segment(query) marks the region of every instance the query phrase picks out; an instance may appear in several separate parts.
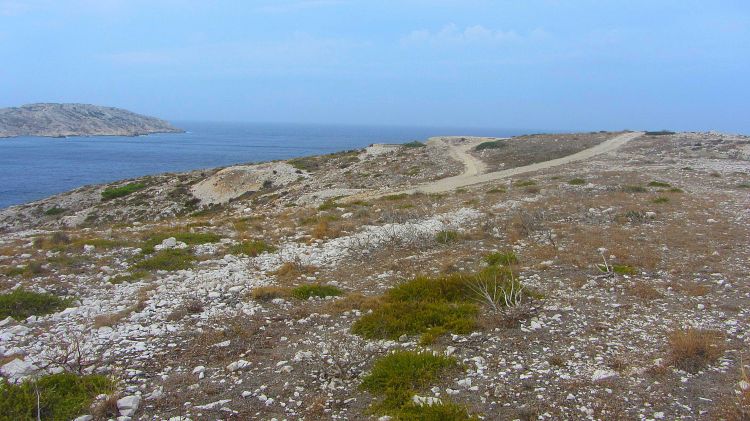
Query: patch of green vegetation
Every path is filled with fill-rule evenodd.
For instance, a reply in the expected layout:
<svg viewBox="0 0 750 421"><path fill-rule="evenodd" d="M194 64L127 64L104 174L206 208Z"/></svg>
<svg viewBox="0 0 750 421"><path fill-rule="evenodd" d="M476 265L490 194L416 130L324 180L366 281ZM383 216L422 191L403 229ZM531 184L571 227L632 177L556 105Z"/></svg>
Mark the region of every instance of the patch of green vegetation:
<svg viewBox="0 0 750 421"><path fill-rule="evenodd" d="M134 182L118 187L110 187L105 189L101 194L103 200L110 200L116 198L123 197L131 194L146 187L145 183L138 183Z"/></svg>
<svg viewBox="0 0 750 421"><path fill-rule="evenodd" d="M401 146L408 148L420 148L425 147L427 146L423 143L418 141L413 141L411 142L405 143Z"/></svg>
<svg viewBox="0 0 750 421"><path fill-rule="evenodd" d="M511 250L503 252L497 252L491 253L485 256L484 259L487 264L491 266L508 266L516 264L519 262L518 258L514 251Z"/></svg>
<svg viewBox="0 0 750 421"><path fill-rule="evenodd" d="M435 240L440 244L448 244L456 242L459 238L458 232L451 230L443 230L435 234Z"/></svg>
<svg viewBox="0 0 750 421"><path fill-rule="evenodd" d="M428 352L396 351L375 361L370 373L363 378L360 388L382 398L373 406L372 411L377 414L385 414L400 420L466 420L471 419L465 408L450 402L443 402L430 405L417 406L412 400L412 396L422 393L431 386L452 373L457 371L459 365L455 358L432 354Z"/></svg>
<svg viewBox="0 0 750 421"><path fill-rule="evenodd" d="M306 300L312 297L323 298L331 296L339 296L344 294L339 288L331 285L319 284L311 284L309 285L302 285L294 288L291 292L292 296L301 300Z"/></svg>
<svg viewBox="0 0 750 421"><path fill-rule="evenodd" d="M409 194L405 193L401 193L399 194L395 194L383 196L382 199L388 201L395 201L404 199L410 196Z"/></svg>
<svg viewBox="0 0 750 421"><path fill-rule="evenodd" d="M340 205L336 203L336 198L332 199L329 199L325 200L322 204L318 206L318 210L320 211L324 211L334 209L338 207L340 207Z"/></svg>
<svg viewBox="0 0 750 421"><path fill-rule="evenodd" d="M667 191L671 193L683 193L683 190L679 188L675 187L673 187L667 190Z"/></svg>
<svg viewBox="0 0 750 421"><path fill-rule="evenodd" d="M657 181L652 181L648 183L648 186L652 187L665 188L670 188L671 186L671 184L665 182Z"/></svg>
<svg viewBox="0 0 750 421"><path fill-rule="evenodd" d="M352 332L369 339L387 339L396 340L402 335L423 335L423 343L429 343L442 334L449 332L466 335L474 330L479 312L479 304L485 304L480 293L481 287L496 291L503 290L510 291L512 285L516 293L528 297L540 298L534 291L522 290L507 268L490 267L474 275L458 274L436 278L418 277L388 290L373 311L363 316L353 324ZM500 307L505 303L494 303Z"/></svg>
<svg viewBox="0 0 750 421"><path fill-rule="evenodd" d="M54 206L45 211L44 214L48 216L56 216L64 213L68 210L62 207Z"/></svg>
<svg viewBox="0 0 750 421"><path fill-rule="evenodd" d="M323 221L328 222L332 222L340 220L339 216L328 214L322 214L320 215L316 215L304 218L300 220L300 225L307 225L319 223Z"/></svg>
<svg viewBox="0 0 750 421"><path fill-rule="evenodd" d="M71 300L61 298L52 294L42 293L38 293L18 288L10 293L4 294L0 294L0 318L4 319L9 316L17 320L23 320L33 315L40 316L50 314L62 310L71 305Z"/></svg>
<svg viewBox="0 0 750 421"><path fill-rule="evenodd" d="M634 268L630 266L626 265L622 265L614 264L616 265L612 265L612 271L617 274L624 275L636 275L638 271Z"/></svg>
<svg viewBox="0 0 750 421"><path fill-rule="evenodd" d="M190 245L196 245L217 242L221 240L221 236L211 233L197 233L179 230L173 231L163 231L152 233L150 234L141 246L142 252L144 254L150 254L155 251L154 247L157 245L162 243L165 239L173 237L178 241Z"/></svg>
<svg viewBox="0 0 750 421"><path fill-rule="evenodd" d="M80 376L70 373L60 373L42 377L35 381L27 380L20 384L12 385L0 379L0 420L17 421L33 421L39 419L53 421L68 421L87 412L97 395L113 393L115 385L109 378L99 375ZM39 403L37 407L37 398Z"/></svg>
<svg viewBox="0 0 750 421"><path fill-rule="evenodd" d="M667 197L662 196L658 197L653 200L652 199L652 203L657 204L662 204L667 203L670 201L668 197Z"/></svg>
<svg viewBox="0 0 750 421"><path fill-rule="evenodd" d="M658 136L671 135L675 134L675 132L666 130L662 130L658 131L649 131L645 132L645 135L650 136Z"/></svg>
<svg viewBox="0 0 750 421"><path fill-rule="evenodd" d="M737 188L748 189L750 189L750 183L741 183L737 185Z"/></svg>
<svg viewBox="0 0 750 421"><path fill-rule="evenodd" d="M162 250L154 254L150 257L140 261L133 265L133 268L137 270L151 271L156 270L173 271L190 269L196 259L189 251L182 249L169 249Z"/></svg>
<svg viewBox="0 0 750 421"><path fill-rule="evenodd" d="M585 185L587 181L581 178L575 178L568 181L569 186L570 185Z"/></svg>
<svg viewBox="0 0 750 421"><path fill-rule="evenodd" d="M649 192L647 191L649 190L642 186L636 185L627 185L622 187L622 191L629 193L640 193Z"/></svg>
<svg viewBox="0 0 750 421"><path fill-rule="evenodd" d="M148 271L140 270L138 271L134 271L128 274L117 275L109 279L109 283L116 284L134 282L146 278L150 275Z"/></svg>
<svg viewBox="0 0 750 421"><path fill-rule="evenodd" d="M532 180L516 180L518 181L514 182L514 185L518 187L525 187L534 186L537 184L536 181Z"/></svg>
<svg viewBox="0 0 750 421"><path fill-rule="evenodd" d="M26 278L30 278L35 276L44 274L46 271L42 263L37 261L33 261L23 266L17 266L9 268L4 271L4 274L9 277L22 276Z"/></svg>
<svg viewBox="0 0 750 421"><path fill-rule="evenodd" d="M478 145L474 148L477 151L485 150L490 149L499 149L507 146L507 142L501 140L497 140L495 141L491 141L483 142Z"/></svg>
<svg viewBox="0 0 750 421"><path fill-rule="evenodd" d="M247 241L244 241L235 245L230 248L230 254L245 255L252 257L257 256L265 252L272 253L278 249L276 247L267 243L263 240L251 240Z"/></svg>

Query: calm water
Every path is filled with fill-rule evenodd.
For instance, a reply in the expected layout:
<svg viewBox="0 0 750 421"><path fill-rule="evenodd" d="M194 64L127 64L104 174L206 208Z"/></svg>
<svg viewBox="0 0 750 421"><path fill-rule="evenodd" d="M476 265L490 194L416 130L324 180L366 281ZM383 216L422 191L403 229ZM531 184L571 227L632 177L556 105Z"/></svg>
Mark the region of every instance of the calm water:
<svg viewBox="0 0 750 421"><path fill-rule="evenodd" d="M160 134L138 137L87 137L58 139L31 137L0 139L0 208L32 201L89 184L101 183L151 174L208 168L238 163L263 161L326 153L364 147L373 143L401 143L441 135L507 136L521 134L522 131L482 129L343 126L177 122L177 126L188 131L182 134Z"/></svg>

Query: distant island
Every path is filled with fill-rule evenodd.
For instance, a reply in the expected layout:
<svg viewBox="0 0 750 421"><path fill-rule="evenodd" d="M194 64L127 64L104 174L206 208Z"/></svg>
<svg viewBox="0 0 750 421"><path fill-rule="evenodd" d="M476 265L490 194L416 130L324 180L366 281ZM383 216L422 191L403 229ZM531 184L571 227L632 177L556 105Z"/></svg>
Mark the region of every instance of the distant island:
<svg viewBox="0 0 750 421"><path fill-rule="evenodd" d="M80 136L134 136L158 133L180 133L184 131L174 127L169 123L160 119L134 113L123 109L85 104L61 103L38 103L9 108L0 108L0 138L7 137L30 136L55 137Z"/></svg>

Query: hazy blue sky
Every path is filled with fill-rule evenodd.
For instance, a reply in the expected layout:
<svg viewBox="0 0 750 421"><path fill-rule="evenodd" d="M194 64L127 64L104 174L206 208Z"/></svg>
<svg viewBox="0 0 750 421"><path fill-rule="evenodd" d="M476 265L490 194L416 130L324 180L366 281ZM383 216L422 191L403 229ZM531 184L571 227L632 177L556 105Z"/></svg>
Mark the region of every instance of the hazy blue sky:
<svg viewBox="0 0 750 421"><path fill-rule="evenodd" d="M220 1L188 0L0 0L0 107L35 102L80 102L117 106L174 120L205 120L459 126L586 130L632 128L739 131L750 133L750 0L381 0L377 1L333 0Z"/></svg>

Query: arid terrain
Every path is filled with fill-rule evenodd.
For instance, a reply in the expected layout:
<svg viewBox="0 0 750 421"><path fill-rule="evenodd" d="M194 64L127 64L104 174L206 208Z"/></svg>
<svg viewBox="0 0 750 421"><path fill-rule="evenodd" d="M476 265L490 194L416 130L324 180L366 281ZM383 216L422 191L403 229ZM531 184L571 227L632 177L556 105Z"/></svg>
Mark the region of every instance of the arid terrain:
<svg viewBox="0 0 750 421"><path fill-rule="evenodd" d="M88 187L0 211L0 370L0 394L20 398L0 400L0 420L36 419L34 396L41 396L49 419L194 420L464 420L578 420L745 420L750 418L750 276L750 137L717 133L601 133L526 135L509 139L451 137L400 145L375 145L363 150L178 174L163 174ZM53 386L65 374L87 385L65 413Z"/></svg>

